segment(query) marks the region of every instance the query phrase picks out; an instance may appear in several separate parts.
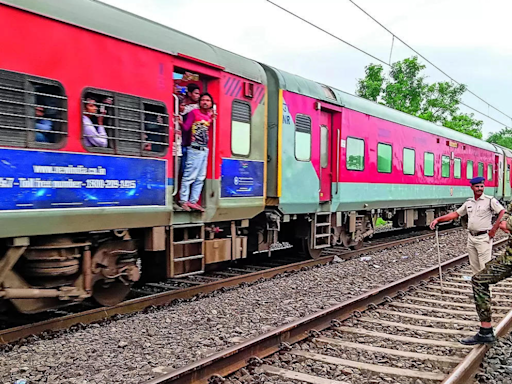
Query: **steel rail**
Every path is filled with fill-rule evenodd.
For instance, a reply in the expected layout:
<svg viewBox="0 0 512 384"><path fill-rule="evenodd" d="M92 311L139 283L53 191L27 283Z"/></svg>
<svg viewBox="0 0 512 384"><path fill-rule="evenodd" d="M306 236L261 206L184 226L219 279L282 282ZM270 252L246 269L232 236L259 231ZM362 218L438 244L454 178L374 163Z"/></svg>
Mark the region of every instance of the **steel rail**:
<svg viewBox="0 0 512 384"><path fill-rule="evenodd" d="M469 383L478 370L487 352L491 347L488 345L478 345L473 348L469 354L465 357L448 377L444 380L442 384L464 384ZM507 335L512 328L512 310L507 313L507 314L499 323L496 328L496 337L503 337Z"/></svg>
<svg viewBox="0 0 512 384"><path fill-rule="evenodd" d="M228 348L184 367L163 375L146 383L147 384L206 384L212 376L226 376L248 365L250 359L256 357L261 359L279 351L282 343L292 344L308 338L311 330L321 331L332 326L332 320L344 320L348 318L356 311L363 311L371 304L379 304L402 291L406 290L424 280L437 276L438 272L438 265L430 268L359 296L286 325L280 327L247 341ZM441 266L444 272L465 262L469 255L465 254L445 262ZM492 247L497 247L509 240L505 238L496 242Z"/></svg>
<svg viewBox="0 0 512 384"><path fill-rule="evenodd" d="M149 307L166 305L177 299L189 299L199 294L206 294L224 288L236 286L242 283L250 283L263 278L271 278L283 273L294 271L318 265L324 265L333 261L336 254L294 263L265 270L249 273L183 289L170 291L125 301L114 306L97 308L74 314L67 315L31 324L11 328L0 331L0 344L7 344L29 336L40 334L44 332L62 330L78 324L88 324L108 319L116 315L122 315L142 311ZM344 259L355 257L363 253L379 251L394 246L408 244L416 241L433 237L436 233L426 234L379 244L340 255ZM451 232L451 228L442 232Z"/></svg>

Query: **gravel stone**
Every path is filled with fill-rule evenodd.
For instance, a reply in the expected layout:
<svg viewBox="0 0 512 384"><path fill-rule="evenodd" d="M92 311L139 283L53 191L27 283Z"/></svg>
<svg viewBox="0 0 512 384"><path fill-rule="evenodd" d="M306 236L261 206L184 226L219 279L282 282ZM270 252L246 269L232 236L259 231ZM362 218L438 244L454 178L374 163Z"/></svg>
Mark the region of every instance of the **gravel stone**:
<svg viewBox="0 0 512 384"><path fill-rule="evenodd" d="M509 334L508 336L497 341L487 353L481 367L483 372L479 372L476 377L477 382L487 384L491 383L508 384L512 384L512 335Z"/></svg>
<svg viewBox="0 0 512 384"><path fill-rule="evenodd" d="M141 383L205 357L225 348L316 312L437 264L437 251L434 239L428 239L382 251L370 253L372 259L368 262L356 259L284 274L272 279L227 289L187 301L105 322L63 332L51 338L36 337L0 349L0 381L12 383L22 375L30 378L30 383L47 383L46 377L55 377L52 384L85 383ZM466 232L460 231L440 236L443 261L465 252ZM326 364L312 363L311 367L330 372L329 376L360 383L378 379L379 383L388 381L354 369L349 375ZM261 375L247 375L247 381L239 377L240 383L295 383ZM439 347L436 353L451 355L461 352ZM421 346L411 346L412 350L422 352ZM12 367L20 367L20 372L11 372ZM44 376L38 369L45 366Z"/></svg>

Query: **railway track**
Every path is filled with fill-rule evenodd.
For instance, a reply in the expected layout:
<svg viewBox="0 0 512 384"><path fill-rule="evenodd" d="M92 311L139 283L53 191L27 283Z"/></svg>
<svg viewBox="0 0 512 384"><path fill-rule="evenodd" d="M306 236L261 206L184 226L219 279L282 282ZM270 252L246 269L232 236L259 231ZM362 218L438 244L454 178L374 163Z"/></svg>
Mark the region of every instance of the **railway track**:
<svg viewBox="0 0 512 384"><path fill-rule="evenodd" d="M479 325L472 300L470 284L465 277L469 272L466 254L443 263L444 278L442 287L437 277L438 268L434 267L386 286L271 331L153 380L146 384L163 384L221 382L242 383L255 382L300 381L315 384L384 383L388 382L417 384L424 383L468 384L478 369L488 346L465 347L456 340L473 334ZM512 281L505 281L493 288L493 321L498 336L504 336L512 327L511 301ZM502 250L508 239L504 238L494 244L495 252Z"/></svg>
<svg viewBox="0 0 512 384"><path fill-rule="evenodd" d="M430 238L434 236L433 232L427 230L414 234L409 231L395 231L399 234L387 232L368 243L362 249L350 251L343 247L333 247L325 250L321 258L302 260L297 258L289 257L262 259L257 263L243 265L181 279L169 279L155 283L150 283L134 288L131 299L111 307L94 307L92 303L87 302L72 306L35 315L7 315L0 319L4 329L0 329L0 343L5 344L27 337L70 328L75 325L91 323L108 319L118 315L123 315L145 310L150 307L166 305L180 299L189 299L197 295L210 293L223 288L231 287L244 283L251 283L261 279L271 278L280 274L314 266L330 263L336 256L346 260L353 258L365 253L377 251L395 246L403 245ZM449 227L441 232L449 233L458 229Z"/></svg>

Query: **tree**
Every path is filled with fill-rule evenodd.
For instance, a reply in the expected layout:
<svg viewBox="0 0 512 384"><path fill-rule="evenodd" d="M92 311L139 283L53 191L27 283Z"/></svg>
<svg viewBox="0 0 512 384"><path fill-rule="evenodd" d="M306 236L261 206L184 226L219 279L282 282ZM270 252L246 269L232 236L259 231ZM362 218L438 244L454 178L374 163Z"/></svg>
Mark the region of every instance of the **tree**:
<svg viewBox="0 0 512 384"><path fill-rule="evenodd" d="M371 64L365 68L365 77L358 80L356 95L441 125L478 138L482 138L482 121L475 119L473 114L460 113L459 108L462 96L467 89L465 85L448 82L427 83L426 77L420 74L426 67L418 61L418 57L415 56L392 64L388 76L383 73L383 66L376 64Z"/></svg>
<svg viewBox="0 0 512 384"><path fill-rule="evenodd" d="M504 128L496 133L492 133L487 140L489 143L493 143L512 149L512 129L510 128Z"/></svg>

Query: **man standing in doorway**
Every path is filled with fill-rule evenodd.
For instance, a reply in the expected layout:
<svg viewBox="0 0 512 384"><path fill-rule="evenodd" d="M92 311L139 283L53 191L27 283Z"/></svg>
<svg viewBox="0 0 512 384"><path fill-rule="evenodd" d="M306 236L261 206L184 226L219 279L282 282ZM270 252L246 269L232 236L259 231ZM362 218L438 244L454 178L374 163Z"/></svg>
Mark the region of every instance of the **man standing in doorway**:
<svg viewBox="0 0 512 384"><path fill-rule="evenodd" d="M492 259L492 241L499 227L502 218L505 212L504 207L493 197L484 194L484 177L474 177L470 182L474 197L468 199L460 208L455 211L440 217L432 221L429 228L434 229L439 222L444 222L454 220L467 214L468 216L468 230L469 232L467 246L471 268L473 275L484 269L486 264ZM493 212L499 215L493 226L492 221Z"/></svg>

